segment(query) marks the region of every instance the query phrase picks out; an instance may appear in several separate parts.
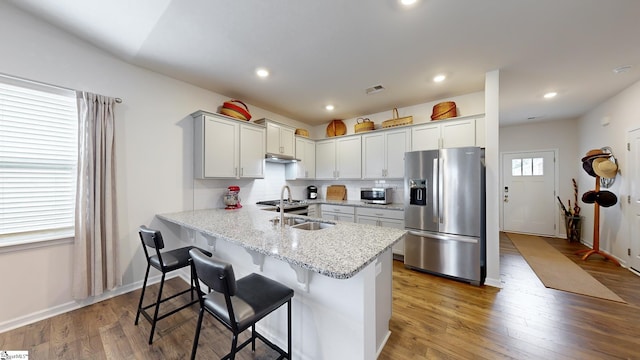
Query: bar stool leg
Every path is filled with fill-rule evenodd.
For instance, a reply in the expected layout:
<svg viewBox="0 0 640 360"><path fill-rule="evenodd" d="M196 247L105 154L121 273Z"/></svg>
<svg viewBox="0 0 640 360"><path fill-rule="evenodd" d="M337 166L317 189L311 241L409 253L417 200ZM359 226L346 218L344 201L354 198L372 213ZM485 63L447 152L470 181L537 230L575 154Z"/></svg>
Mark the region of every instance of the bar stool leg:
<svg viewBox="0 0 640 360"><path fill-rule="evenodd" d="M204 312L204 308L200 308L198 318L197 324L196 331L193 343L191 356L191 360L194 360L197 350L197 348L199 340L199 336L203 319Z"/></svg>
<svg viewBox="0 0 640 360"><path fill-rule="evenodd" d="M159 291L158 290L157 300L155 306L154 314L152 324L152 326L148 343L151 345L152 343L155 329L158 318L158 316L160 305L162 293L165 277L165 273L162 273Z"/></svg>
<svg viewBox="0 0 640 360"><path fill-rule="evenodd" d="M252 340L252 352L255 352L255 341L256 337L255 322L252 326L252 336L251 334Z"/></svg>
<svg viewBox="0 0 640 360"><path fill-rule="evenodd" d="M147 283L149 271L150 267L149 263L146 270L145 277L143 283L141 294L138 307L136 318L134 324L138 326L139 317L142 310L143 301Z"/></svg>
<svg viewBox="0 0 640 360"><path fill-rule="evenodd" d="M291 332L291 299L289 299L287 308L288 316L288 343L287 360L291 360L292 347Z"/></svg>
<svg viewBox="0 0 640 360"><path fill-rule="evenodd" d="M239 335L234 332L232 340L232 347L229 357L230 360L234 360L237 350L237 346L238 336Z"/></svg>

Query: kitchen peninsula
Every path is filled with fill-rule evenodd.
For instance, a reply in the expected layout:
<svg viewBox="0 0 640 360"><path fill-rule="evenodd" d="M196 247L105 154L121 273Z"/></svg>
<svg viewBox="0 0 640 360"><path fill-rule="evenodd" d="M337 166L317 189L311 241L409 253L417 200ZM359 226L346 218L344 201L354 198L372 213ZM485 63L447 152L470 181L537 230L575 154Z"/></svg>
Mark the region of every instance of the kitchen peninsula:
<svg viewBox="0 0 640 360"><path fill-rule="evenodd" d="M389 337L388 322L391 316L392 266L391 246L403 237L405 230L344 222L330 222L334 225L318 230L306 230L274 223L277 213L262 210L256 206L249 205L237 210L211 209L156 215L162 220L177 225L182 238L202 246L208 245L216 256L233 264L237 278L258 272L295 289L292 311L292 333L293 357L304 359L375 359ZM279 346L285 345L286 337L286 313L279 310L259 323L259 328ZM321 220L295 216L301 220Z"/></svg>

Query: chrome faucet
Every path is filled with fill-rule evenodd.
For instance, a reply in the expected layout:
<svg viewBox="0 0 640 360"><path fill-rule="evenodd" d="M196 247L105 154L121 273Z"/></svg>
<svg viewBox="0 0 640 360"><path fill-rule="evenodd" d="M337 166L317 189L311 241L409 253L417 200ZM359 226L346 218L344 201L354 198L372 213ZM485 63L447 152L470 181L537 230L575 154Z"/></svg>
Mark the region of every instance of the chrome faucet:
<svg viewBox="0 0 640 360"><path fill-rule="evenodd" d="M291 194L290 189L288 185L284 185L281 190L280 201L280 221L281 227L284 227L284 194L286 188L288 195L288 201L290 204L291 200Z"/></svg>

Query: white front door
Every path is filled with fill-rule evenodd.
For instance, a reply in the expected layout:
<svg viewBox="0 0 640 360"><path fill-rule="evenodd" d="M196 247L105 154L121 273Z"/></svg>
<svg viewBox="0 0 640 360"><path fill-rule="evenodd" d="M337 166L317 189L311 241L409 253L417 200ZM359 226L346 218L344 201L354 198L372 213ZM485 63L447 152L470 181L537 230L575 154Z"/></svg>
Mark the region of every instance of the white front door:
<svg viewBox="0 0 640 360"><path fill-rule="evenodd" d="M555 195L555 151L537 151L539 152L503 153L502 157L503 165L503 177L502 200L503 210L503 230L509 232L525 233L548 236L556 236L557 210L558 205Z"/></svg>
<svg viewBox="0 0 640 360"><path fill-rule="evenodd" d="M629 261L632 268L640 272L640 129L629 132L628 138L630 149L629 153L628 166L629 179L630 187L629 191L630 197L629 217L630 229L630 243L631 255Z"/></svg>

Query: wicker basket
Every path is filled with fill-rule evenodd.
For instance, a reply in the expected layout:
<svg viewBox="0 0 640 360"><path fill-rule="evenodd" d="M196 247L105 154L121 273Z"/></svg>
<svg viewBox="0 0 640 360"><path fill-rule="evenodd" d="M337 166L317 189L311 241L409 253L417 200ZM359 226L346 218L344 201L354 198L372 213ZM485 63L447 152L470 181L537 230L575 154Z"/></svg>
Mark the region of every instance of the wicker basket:
<svg viewBox="0 0 640 360"><path fill-rule="evenodd" d="M449 102L444 102L436 104L433 108L433 111L431 117L432 120L437 120L450 118L458 116L457 115L456 105L455 102L447 101Z"/></svg>
<svg viewBox="0 0 640 360"><path fill-rule="evenodd" d="M338 136L346 134L346 126L342 120L332 120L327 127L326 132L327 137L331 137Z"/></svg>
<svg viewBox="0 0 640 360"><path fill-rule="evenodd" d="M414 117L410 116L399 118L397 107L392 110L393 118L391 119L383 122L382 125L383 128L393 127L397 126L408 125L413 123L413 118Z"/></svg>
<svg viewBox="0 0 640 360"><path fill-rule="evenodd" d="M375 129L375 124L372 122L367 118L359 118L358 117L357 122L354 126L354 132L357 133L370 131Z"/></svg>
<svg viewBox="0 0 640 360"><path fill-rule="evenodd" d="M220 109L220 113L240 120L248 121L251 119L251 115L246 104L239 100L232 100L228 101L225 101ZM241 104L242 107L236 104L236 103Z"/></svg>
<svg viewBox="0 0 640 360"><path fill-rule="evenodd" d="M305 137L309 137L309 131L305 129L298 128L295 130L295 134L301 136Z"/></svg>

